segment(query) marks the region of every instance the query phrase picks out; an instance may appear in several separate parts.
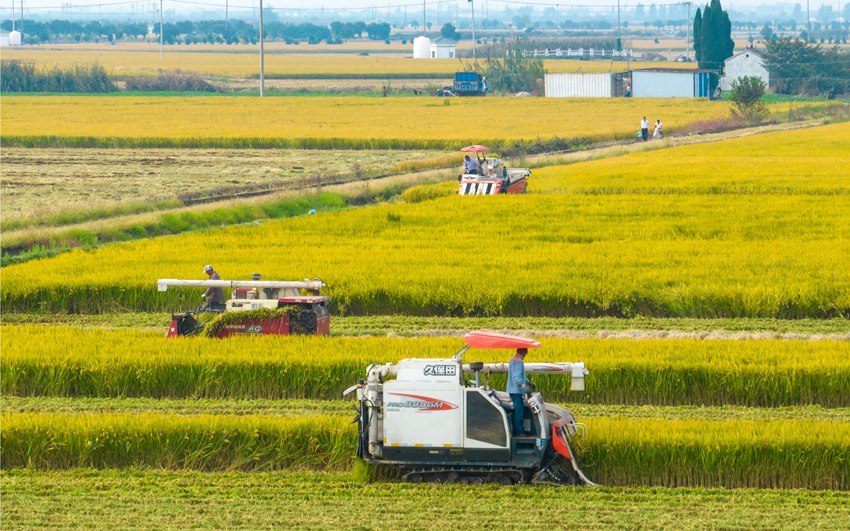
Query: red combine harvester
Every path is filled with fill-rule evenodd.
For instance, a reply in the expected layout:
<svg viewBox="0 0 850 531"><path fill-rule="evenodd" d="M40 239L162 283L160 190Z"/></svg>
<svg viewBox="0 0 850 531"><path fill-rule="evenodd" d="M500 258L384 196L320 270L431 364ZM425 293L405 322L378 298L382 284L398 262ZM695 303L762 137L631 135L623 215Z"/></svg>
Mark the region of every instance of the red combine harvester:
<svg viewBox="0 0 850 531"><path fill-rule="evenodd" d="M487 158L485 154L490 150L486 147L479 145L464 147L461 151L476 158L478 168L477 173L468 173L464 166L464 174L457 176L460 183L458 194L463 195L525 194L527 189L527 179L531 174L531 170L527 168L506 168L502 160L498 158Z"/></svg>
<svg viewBox="0 0 850 531"><path fill-rule="evenodd" d="M210 287L233 288L231 296L220 308L202 306L195 310L173 315L166 337L176 337L196 335L204 331L206 325L215 323L215 327L207 329L207 336L223 338L235 335L285 335L308 334L328 335L330 331L329 298L318 294L327 285L319 279L299 281L262 281L256 273L251 281L161 279L157 281L159 291L165 291L170 287ZM201 314L205 314L212 319L202 319Z"/></svg>

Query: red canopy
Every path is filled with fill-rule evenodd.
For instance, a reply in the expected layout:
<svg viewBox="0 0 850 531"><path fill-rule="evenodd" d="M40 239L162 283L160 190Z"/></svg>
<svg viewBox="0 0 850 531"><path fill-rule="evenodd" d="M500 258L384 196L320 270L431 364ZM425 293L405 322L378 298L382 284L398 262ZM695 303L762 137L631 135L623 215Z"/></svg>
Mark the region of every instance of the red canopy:
<svg viewBox="0 0 850 531"><path fill-rule="evenodd" d="M473 153L486 153L490 150L486 147L481 145L471 145L473 146L468 146L461 149L462 152Z"/></svg>
<svg viewBox="0 0 850 531"><path fill-rule="evenodd" d="M502 334L476 331L463 336L466 344L475 348L488 348L492 349L499 348L509 349L522 348L537 348L541 346L539 342L530 339Z"/></svg>

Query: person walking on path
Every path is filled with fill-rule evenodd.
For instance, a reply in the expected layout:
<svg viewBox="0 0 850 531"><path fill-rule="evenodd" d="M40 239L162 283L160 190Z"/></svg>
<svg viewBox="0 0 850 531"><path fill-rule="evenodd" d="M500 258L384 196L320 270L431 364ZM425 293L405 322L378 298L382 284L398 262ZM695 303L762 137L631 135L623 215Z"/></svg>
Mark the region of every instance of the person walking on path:
<svg viewBox="0 0 850 531"><path fill-rule="evenodd" d="M649 133L648 134L649 123L645 115L641 121L641 138L645 143L648 139Z"/></svg>
<svg viewBox="0 0 850 531"><path fill-rule="evenodd" d="M224 303L224 293L222 288L210 286L202 296L202 297L207 303L211 309L223 309ZM214 270L213 266L208 264L204 267L204 272L209 275L209 280L220 280L219 274Z"/></svg>
<svg viewBox="0 0 850 531"><path fill-rule="evenodd" d="M524 363L524 359L527 353L527 348L518 348L515 355L510 360L509 365L507 391L511 398L513 405L513 428L515 437L524 434L523 418L524 416L524 394L531 392L531 382L525 377Z"/></svg>
<svg viewBox="0 0 850 531"><path fill-rule="evenodd" d="M653 138L658 139L662 138L663 136L663 127L661 122L660 119L656 121L653 134Z"/></svg>

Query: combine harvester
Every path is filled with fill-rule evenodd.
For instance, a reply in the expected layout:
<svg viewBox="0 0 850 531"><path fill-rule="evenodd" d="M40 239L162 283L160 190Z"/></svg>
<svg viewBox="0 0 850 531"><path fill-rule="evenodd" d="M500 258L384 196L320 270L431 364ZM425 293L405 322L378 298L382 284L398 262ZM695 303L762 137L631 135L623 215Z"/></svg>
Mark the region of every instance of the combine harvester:
<svg viewBox="0 0 850 531"><path fill-rule="evenodd" d="M170 287L210 287L233 288L231 298L226 301L222 309L218 309L202 306L196 310L173 315L166 337L179 337L200 334L207 324L198 318L202 313L215 314L242 314L228 319L208 335L221 338L236 335L284 335L307 334L329 335L330 331L329 298L318 294L327 285L319 279L299 281L262 281L256 272L249 281L158 279L158 291L165 291ZM302 290L307 291L307 295L302 294Z"/></svg>
<svg viewBox="0 0 850 531"><path fill-rule="evenodd" d="M534 435L512 434L510 421L513 408L509 394L487 387L488 374L508 373L508 363L462 362L462 354L471 347L510 349L539 347L540 343L524 338L484 332L473 332L464 337L467 346L451 359L405 359L395 364L374 364L367 369L367 378L346 390L345 396L355 390L359 402L357 422L359 430L357 456L369 463L399 467L405 480L412 482L442 482L519 484L592 485L579 468L570 444L574 436L586 430L568 410L545 403L539 391L526 396L525 431ZM585 365L578 363L525 363L526 374L558 374L571 376L571 390L584 390Z"/></svg>
<svg viewBox="0 0 850 531"><path fill-rule="evenodd" d="M463 195L525 194L527 189L527 179L531 174L531 170L527 168L506 168L502 160L498 158L486 158L485 154L490 150L486 147L479 145L464 147L461 151L476 157L480 168L479 173L465 173L457 177L460 183L458 194Z"/></svg>

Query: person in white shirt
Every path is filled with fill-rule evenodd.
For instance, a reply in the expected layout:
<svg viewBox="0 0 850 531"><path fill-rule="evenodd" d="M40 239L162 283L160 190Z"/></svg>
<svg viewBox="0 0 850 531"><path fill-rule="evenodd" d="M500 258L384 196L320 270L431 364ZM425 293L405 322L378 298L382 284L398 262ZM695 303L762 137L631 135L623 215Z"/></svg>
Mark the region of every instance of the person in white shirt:
<svg viewBox="0 0 850 531"><path fill-rule="evenodd" d="M653 138L659 139L663 137L663 127L661 121L659 120L661 119L657 120L655 125L653 134Z"/></svg>
<svg viewBox="0 0 850 531"><path fill-rule="evenodd" d="M644 142L648 140L649 132L648 134L649 123L645 115L641 121L641 137Z"/></svg>
<svg viewBox="0 0 850 531"><path fill-rule="evenodd" d="M464 170L466 174L480 174L480 165L477 159L468 155L465 155L464 162Z"/></svg>

